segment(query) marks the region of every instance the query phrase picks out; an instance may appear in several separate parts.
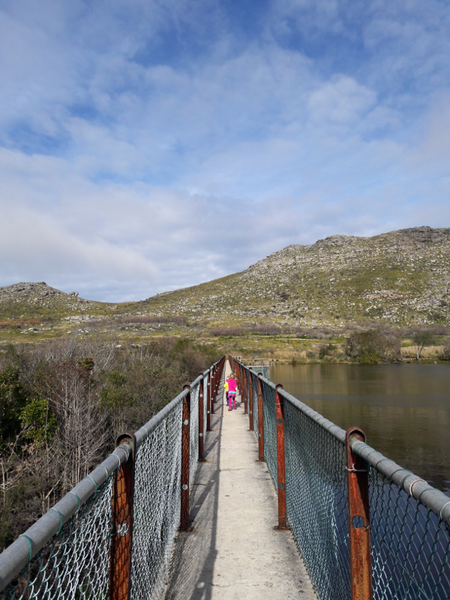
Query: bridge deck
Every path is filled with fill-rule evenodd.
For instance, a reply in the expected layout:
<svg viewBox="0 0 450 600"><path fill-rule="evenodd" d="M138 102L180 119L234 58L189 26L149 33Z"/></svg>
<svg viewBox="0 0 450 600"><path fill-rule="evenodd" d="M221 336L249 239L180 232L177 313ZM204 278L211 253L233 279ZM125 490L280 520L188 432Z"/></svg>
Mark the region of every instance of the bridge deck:
<svg viewBox="0 0 450 600"><path fill-rule="evenodd" d="M254 433L248 431L248 419L240 405L237 410L229 412L220 394L220 399L215 405L216 412L211 421L212 431L206 437L206 462L199 463L191 498L192 532L179 534L175 543L164 600L182 600L281 599L302 598L307 600L316 598L290 532L273 530L277 520L277 498L265 463L257 463L257 447ZM227 362L226 373L231 369Z"/></svg>

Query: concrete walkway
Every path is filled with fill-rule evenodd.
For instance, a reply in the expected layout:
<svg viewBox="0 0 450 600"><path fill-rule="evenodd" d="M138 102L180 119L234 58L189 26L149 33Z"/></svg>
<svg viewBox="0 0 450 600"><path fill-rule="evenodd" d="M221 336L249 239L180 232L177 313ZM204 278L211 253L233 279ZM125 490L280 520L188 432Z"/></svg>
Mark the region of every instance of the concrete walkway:
<svg viewBox="0 0 450 600"><path fill-rule="evenodd" d="M266 464L257 462L257 445L254 433L248 431L248 416L243 414L243 405L236 410L229 412L220 394L211 421L212 431L206 435L206 462L199 463L191 496L191 515L193 530L189 533L179 533L174 548L165 596L165 600L235 600L256 599L261 600L316 599L290 531L274 531L273 526L277 524L277 499ZM227 362L226 373L231 371Z"/></svg>

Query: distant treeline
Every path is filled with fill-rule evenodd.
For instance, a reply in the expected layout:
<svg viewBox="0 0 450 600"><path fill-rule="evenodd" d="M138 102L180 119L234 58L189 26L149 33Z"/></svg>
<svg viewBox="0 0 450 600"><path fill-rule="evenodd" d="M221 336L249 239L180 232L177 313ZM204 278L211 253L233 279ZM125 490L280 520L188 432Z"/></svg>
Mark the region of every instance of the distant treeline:
<svg viewBox="0 0 450 600"><path fill-rule="evenodd" d="M0 551L4 548L84 477L113 450L116 437L121 431L138 429L181 391L182 385L195 379L198 374L219 358L217 350L211 345L198 345L187 339L163 338L142 346L117 344L117 339L92 338L88 340L64 339L36 346L10 347L0 358L0 462L2 470L0 528Z"/></svg>
<svg viewBox="0 0 450 600"><path fill-rule="evenodd" d="M415 347L415 357L418 362L425 347L439 345L441 350L436 358L443 360L450 360L450 328L442 326L400 329L381 325L375 327L351 332L347 340L345 350L347 355L361 364L378 364L384 362L401 362L403 358L401 353L402 339L409 339Z"/></svg>
<svg viewBox="0 0 450 600"><path fill-rule="evenodd" d="M324 340L317 350L308 352L307 358L326 360L346 359L361 364L374 364L400 362L404 360L401 349L405 340L414 347L415 360L421 359L423 351L426 347L435 345L439 347L435 358L442 360L450 360L450 327L444 326L437 326L407 327L403 328L377 323L353 323L345 326L341 329L337 330L322 326L314 327L302 327L282 326L275 324L245 324L241 326L215 327L207 331L211 335L224 338L242 337L250 334L263 336L294 335L301 339ZM291 359L296 362L295 358Z"/></svg>

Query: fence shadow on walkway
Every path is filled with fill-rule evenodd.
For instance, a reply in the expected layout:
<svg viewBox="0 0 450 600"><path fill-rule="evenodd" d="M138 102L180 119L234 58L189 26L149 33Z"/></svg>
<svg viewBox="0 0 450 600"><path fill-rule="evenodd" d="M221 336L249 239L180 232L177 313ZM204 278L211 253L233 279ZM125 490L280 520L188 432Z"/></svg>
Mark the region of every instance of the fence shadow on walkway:
<svg viewBox="0 0 450 600"><path fill-rule="evenodd" d="M192 532L179 532L175 542L167 579L168 583L163 600L210 600L212 596L212 584L214 565L217 555L216 543L218 506L220 481L220 466L221 438L224 406L220 399L215 406L216 413L211 417L211 425L212 431L207 433L205 441L205 454L206 462L199 462L196 473L193 490L190 499L190 518L192 526Z"/></svg>

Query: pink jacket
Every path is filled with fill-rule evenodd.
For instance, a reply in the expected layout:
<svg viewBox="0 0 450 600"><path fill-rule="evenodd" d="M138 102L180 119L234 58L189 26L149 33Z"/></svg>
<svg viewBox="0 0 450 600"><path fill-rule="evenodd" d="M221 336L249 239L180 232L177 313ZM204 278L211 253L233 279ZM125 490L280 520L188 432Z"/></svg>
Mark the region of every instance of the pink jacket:
<svg viewBox="0 0 450 600"><path fill-rule="evenodd" d="M228 392L230 392L235 393L237 388L237 381L234 379L229 379L227 380L228 386Z"/></svg>

